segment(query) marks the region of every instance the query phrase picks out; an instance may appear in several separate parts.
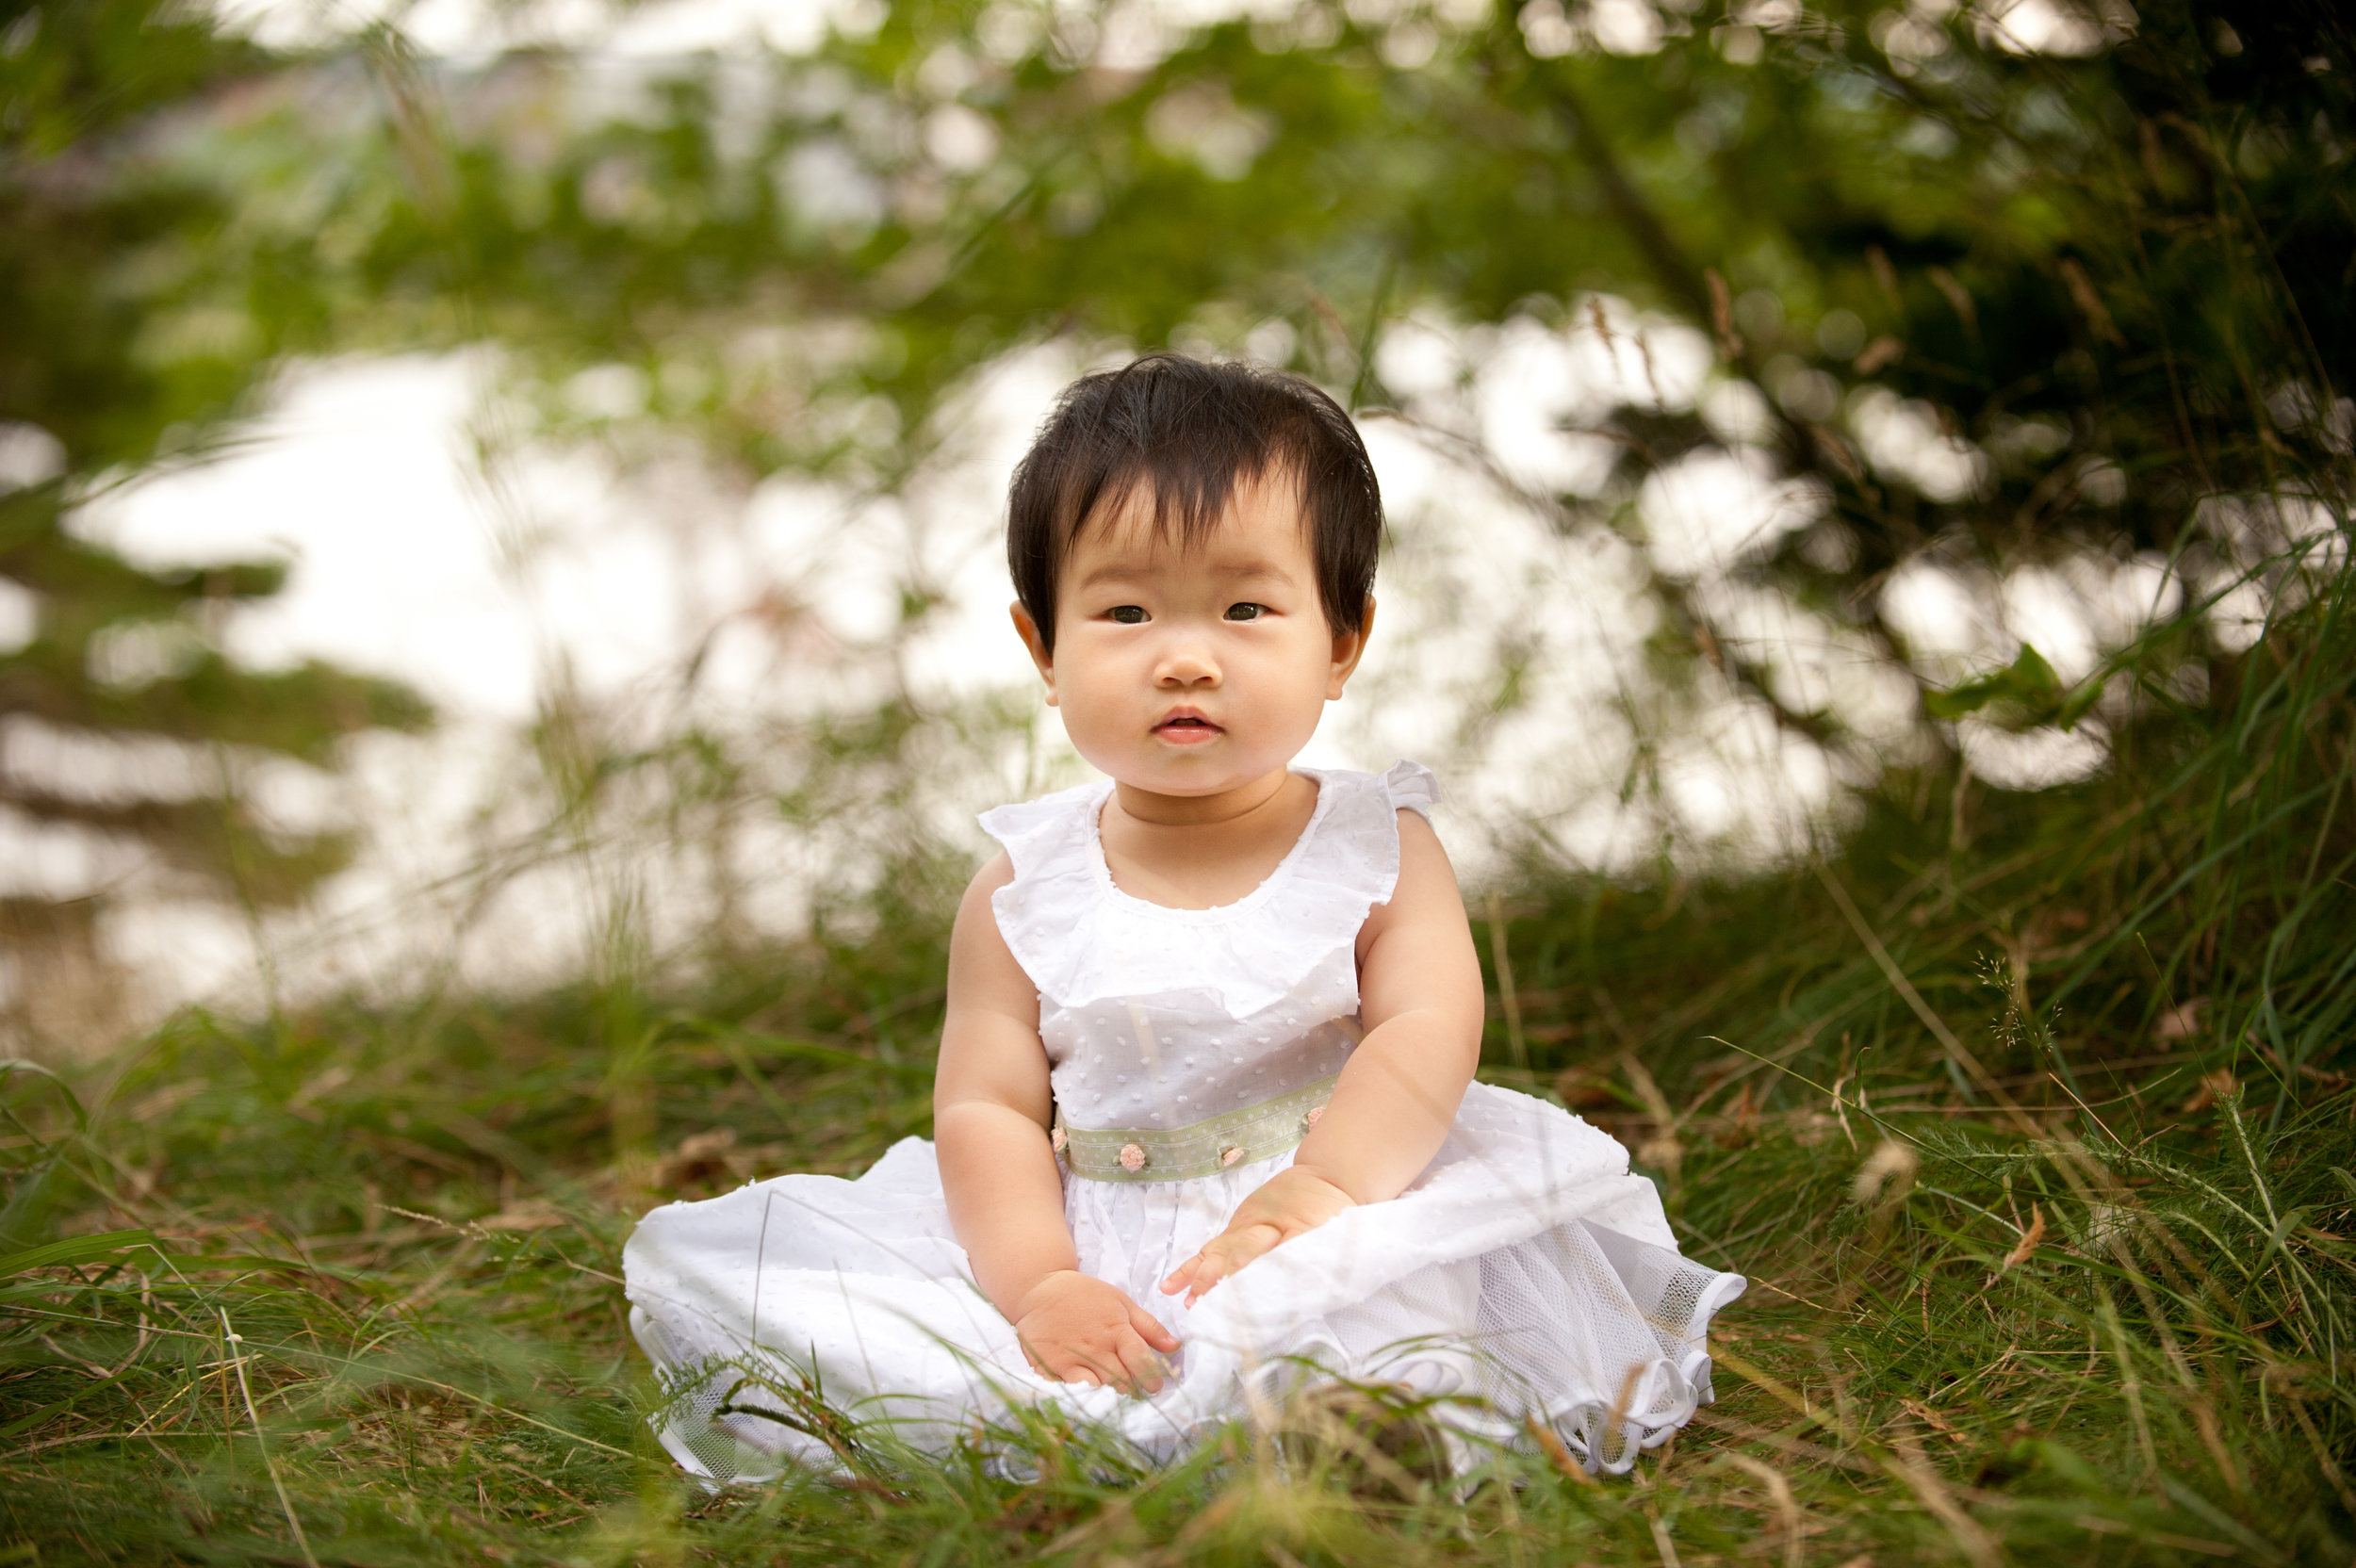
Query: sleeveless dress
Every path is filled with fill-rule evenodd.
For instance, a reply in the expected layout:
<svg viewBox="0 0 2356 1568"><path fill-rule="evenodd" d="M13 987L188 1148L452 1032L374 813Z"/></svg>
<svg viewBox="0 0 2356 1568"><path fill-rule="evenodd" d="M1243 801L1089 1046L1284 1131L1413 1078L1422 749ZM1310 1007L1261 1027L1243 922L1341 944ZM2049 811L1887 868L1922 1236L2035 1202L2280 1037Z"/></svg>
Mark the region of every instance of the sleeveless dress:
<svg viewBox="0 0 2356 1568"><path fill-rule="evenodd" d="M1241 902L1203 911L1166 908L1123 893L1111 881L1097 833L1108 782L990 811L980 822L1009 852L1015 875L992 901L1003 938L1039 990L1068 1217L1082 1270L1118 1285L1178 1335L1177 1375L1153 1397L1049 1380L1028 1369L1012 1327L979 1292L949 1221L932 1145L905 1138L857 1181L793 1174L647 1214L624 1248L631 1326L668 1395L654 1426L684 1468L715 1483L774 1476L790 1461L834 1468L851 1434L884 1422L898 1441L926 1453L981 1442L1025 1408L1122 1435L1148 1458L1165 1461L1305 1377L1402 1385L1464 1436L1526 1445L1529 1421L1546 1423L1591 1469L1621 1473L1711 1397L1706 1327L1745 1282L1681 1257L1654 1188L1612 1137L1539 1099L1475 1082L1429 1168L1395 1200L1355 1207L1268 1253L1186 1308L1156 1284L1224 1226L1242 1200L1283 1168L1360 1036L1354 941L1371 908L1390 897L1400 864L1397 812L1436 803L1432 775L1406 762L1383 775L1302 770L1320 789L1310 825L1268 879Z"/></svg>

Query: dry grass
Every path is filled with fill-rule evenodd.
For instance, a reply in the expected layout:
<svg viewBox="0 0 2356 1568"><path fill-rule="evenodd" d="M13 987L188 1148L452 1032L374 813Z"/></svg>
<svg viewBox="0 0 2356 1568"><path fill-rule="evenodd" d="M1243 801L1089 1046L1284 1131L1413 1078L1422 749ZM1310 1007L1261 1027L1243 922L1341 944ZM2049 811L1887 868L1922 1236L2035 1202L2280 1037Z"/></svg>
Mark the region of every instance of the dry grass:
<svg viewBox="0 0 2356 1568"><path fill-rule="evenodd" d="M1597 1484L1538 1443L1437 1489L1340 1421L1291 1457L1243 1431L1156 1474L1067 1430L1025 1431L1035 1478L1008 1481L975 1457L922 1463L864 1433L855 1475L702 1496L646 1440L652 1388L626 1335L615 1255L631 1216L655 1200L792 1168L851 1172L926 1120L926 1043L939 1013L940 922L903 908L871 946L810 949L730 972L687 997L585 989L513 1004L442 997L406 1010L335 1007L248 1027L193 1014L69 1085L20 1069L4 1081L11 1184L0 1280L0 1564L100 1560L306 1562L954 1561L1663 1563L2347 1562L2356 1548L2356 1086L2351 1086L2350 655L2344 591L2277 630L2205 710L2125 735L2117 772L2081 790L2012 798L1940 776L1896 780L1822 873L1719 883L1532 885L1494 910L1515 994L1496 1015L1497 1078L1551 1091L1626 1139L1661 1182L1690 1251L1756 1281L1717 1334L1719 1402L1627 1479Z"/></svg>

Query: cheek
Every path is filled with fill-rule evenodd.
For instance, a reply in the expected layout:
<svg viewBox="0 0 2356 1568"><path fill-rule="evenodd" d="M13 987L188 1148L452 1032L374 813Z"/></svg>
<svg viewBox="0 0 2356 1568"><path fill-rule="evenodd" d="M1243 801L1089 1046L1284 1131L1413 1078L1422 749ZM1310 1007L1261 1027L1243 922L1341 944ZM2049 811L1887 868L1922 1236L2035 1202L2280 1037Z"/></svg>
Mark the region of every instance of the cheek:
<svg viewBox="0 0 2356 1568"><path fill-rule="evenodd" d="M1091 645L1085 634L1074 638L1069 645L1070 657L1058 659L1057 682L1059 698L1063 706L1086 708L1116 700L1135 686L1136 678L1129 667L1131 662L1116 650Z"/></svg>
<svg viewBox="0 0 2356 1568"><path fill-rule="evenodd" d="M1331 640L1323 631L1322 625L1300 636L1288 634L1280 645L1260 650L1253 684L1266 700L1290 707L1301 707L1313 715L1321 709L1331 675Z"/></svg>

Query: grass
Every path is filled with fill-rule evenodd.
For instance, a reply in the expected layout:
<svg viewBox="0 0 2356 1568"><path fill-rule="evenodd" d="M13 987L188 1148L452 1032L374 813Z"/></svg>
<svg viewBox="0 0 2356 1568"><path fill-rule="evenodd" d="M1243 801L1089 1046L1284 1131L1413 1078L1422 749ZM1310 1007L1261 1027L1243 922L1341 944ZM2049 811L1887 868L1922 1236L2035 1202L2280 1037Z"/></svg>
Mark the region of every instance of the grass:
<svg viewBox="0 0 2356 1568"><path fill-rule="evenodd" d="M1152 1475L1067 1431L1031 1430L1029 1480L863 1446L855 1474L705 1495L686 1485L645 1434L655 1390L626 1332L616 1258L632 1216L655 1201L790 1169L856 1172L898 1136L923 1132L943 953L937 874L912 875L875 938L739 962L684 992L624 983L515 1001L439 996L404 1008L345 1004L250 1024L193 1014L66 1081L20 1066L0 1081L10 1183L0 1259L0 1564L125 1560L397 1563L849 1562L1464 1563L2349 1562L2356 1547L2356 1085L2351 1085L2356 634L2343 580L2184 704L2157 680L2110 774L2078 789L2009 796L1937 768L1891 777L1823 865L1749 880L1534 881L1487 911L1512 982L1496 999L1490 1076L1562 1097L1628 1142L1660 1183L1690 1252L1752 1276L1752 1292L1720 1319L1717 1403L1625 1480L1598 1483L1536 1451L1495 1454L1465 1482L1434 1489L1366 1456L1345 1423L1303 1462L1244 1431Z"/></svg>

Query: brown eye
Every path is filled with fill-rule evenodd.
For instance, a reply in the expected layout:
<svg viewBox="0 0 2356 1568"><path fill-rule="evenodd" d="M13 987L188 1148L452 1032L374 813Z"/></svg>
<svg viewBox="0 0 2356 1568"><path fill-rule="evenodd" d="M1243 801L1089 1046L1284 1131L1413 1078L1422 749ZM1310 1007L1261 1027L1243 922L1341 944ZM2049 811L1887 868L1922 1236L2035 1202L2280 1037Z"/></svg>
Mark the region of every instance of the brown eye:
<svg viewBox="0 0 2356 1568"><path fill-rule="evenodd" d="M1110 619L1118 624L1136 625L1144 623L1149 617L1141 606L1130 605L1121 605L1113 608L1107 612Z"/></svg>
<svg viewBox="0 0 2356 1568"><path fill-rule="evenodd" d="M1241 602L1229 606L1223 617L1229 621L1245 622L1259 619L1266 612L1266 607L1257 603Z"/></svg>

